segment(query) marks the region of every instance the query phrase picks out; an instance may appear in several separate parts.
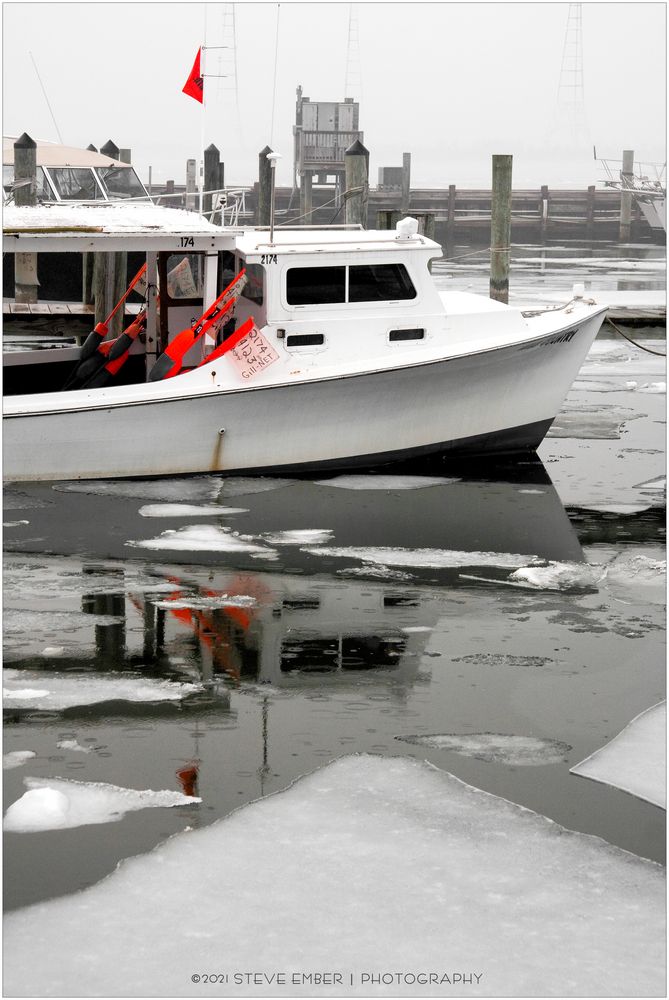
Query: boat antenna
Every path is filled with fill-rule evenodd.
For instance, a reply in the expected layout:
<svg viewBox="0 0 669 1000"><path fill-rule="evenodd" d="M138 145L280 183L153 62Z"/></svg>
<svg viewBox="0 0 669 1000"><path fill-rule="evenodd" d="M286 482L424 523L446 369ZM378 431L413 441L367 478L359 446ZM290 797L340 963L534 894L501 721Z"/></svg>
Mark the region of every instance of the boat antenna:
<svg viewBox="0 0 669 1000"><path fill-rule="evenodd" d="M279 42L279 26L280 4L277 4L276 19L275 54L274 55L274 70L273 87L272 108L270 134L270 147L273 143L275 112L277 81L278 50Z"/></svg>
<svg viewBox="0 0 669 1000"><path fill-rule="evenodd" d="M41 78L34 58L32 52L29 51L29 55L33 64L39 82L50 113L61 145L64 145L62 137L56 121L54 113L48 98L48 96Z"/></svg>

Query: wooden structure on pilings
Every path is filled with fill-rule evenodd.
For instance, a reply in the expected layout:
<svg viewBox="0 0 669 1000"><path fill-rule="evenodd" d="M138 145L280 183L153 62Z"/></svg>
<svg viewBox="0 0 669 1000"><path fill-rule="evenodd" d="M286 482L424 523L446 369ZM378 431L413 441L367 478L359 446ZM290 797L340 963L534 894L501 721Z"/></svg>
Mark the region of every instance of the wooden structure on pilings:
<svg viewBox="0 0 669 1000"><path fill-rule="evenodd" d="M308 216L313 207L312 195L313 183L330 187L330 200L338 205L345 189L345 151L357 141L363 144L364 134L359 129L359 104L348 97L342 102L314 102L303 96L302 87L297 87L296 117L293 129L294 139L294 171L293 192L299 183L301 216ZM311 218L306 218L307 223L312 223Z"/></svg>

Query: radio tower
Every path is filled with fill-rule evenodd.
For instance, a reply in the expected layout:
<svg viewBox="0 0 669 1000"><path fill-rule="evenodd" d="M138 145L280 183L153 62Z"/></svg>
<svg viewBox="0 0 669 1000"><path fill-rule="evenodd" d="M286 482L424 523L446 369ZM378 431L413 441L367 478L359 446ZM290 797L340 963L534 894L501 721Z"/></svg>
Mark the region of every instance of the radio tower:
<svg viewBox="0 0 669 1000"><path fill-rule="evenodd" d="M221 112L229 124L232 120L236 123L240 138L242 130L238 86L236 33L235 16L235 3L223 3L222 20L217 72L222 78L218 80L217 90L221 103Z"/></svg>
<svg viewBox="0 0 669 1000"><path fill-rule="evenodd" d="M586 118L584 92L582 28L582 3L570 3L563 49L557 100L557 115L561 137L565 140L577 146L589 145L589 131Z"/></svg>
<svg viewBox="0 0 669 1000"><path fill-rule="evenodd" d="M347 49L344 93L344 97L356 98L360 103L362 95L362 85L360 65L359 38L356 5L352 2L349 6L349 16Z"/></svg>

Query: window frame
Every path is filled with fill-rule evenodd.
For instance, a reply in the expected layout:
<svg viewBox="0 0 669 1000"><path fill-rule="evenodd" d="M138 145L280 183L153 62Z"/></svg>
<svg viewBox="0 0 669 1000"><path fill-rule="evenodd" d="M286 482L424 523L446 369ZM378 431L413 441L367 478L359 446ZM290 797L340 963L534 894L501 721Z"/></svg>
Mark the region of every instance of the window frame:
<svg viewBox="0 0 669 1000"><path fill-rule="evenodd" d="M416 284L410 270L404 261L382 261L360 262L356 261L344 263L332 262L316 264L316 268L344 268L344 300L339 302L318 302L294 304L289 301L288 294L288 273L292 270L312 270L315 266L289 262L284 270L282 277L282 292L283 306L289 310L302 310L317 307L340 310L344 308L355 307L367 308L380 305L415 304L420 298L419 288ZM351 302L349 297L350 289L350 267L377 267L394 265L404 269L406 279L413 290L413 295L405 298L369 299Z"/></svg>

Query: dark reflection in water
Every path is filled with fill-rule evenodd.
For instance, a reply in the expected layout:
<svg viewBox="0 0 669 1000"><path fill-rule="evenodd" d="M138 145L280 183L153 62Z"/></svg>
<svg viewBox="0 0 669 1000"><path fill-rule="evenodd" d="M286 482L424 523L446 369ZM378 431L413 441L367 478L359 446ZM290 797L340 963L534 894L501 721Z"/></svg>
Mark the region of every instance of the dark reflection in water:
<svg viewBox="0 0 669 1000"><path fill-rule="evenodd" d="M630 717L657 698L655 655L661 643L661 612L614 602L601 586L579 586L535 592L511 587L511 573L525 565L569 564L588 572L586 546L597 546L658 545L664 519L658 509L620 516L583 508L565 510L543 466L533 463L504 476L447 477L413 490L401 476L380 488L342 488L340 481L291 481L254 493L248 480L232 483L205 476L180 482L192 503L211 502L244 509L233 517L222 512L214 527L254 546L256 551L153 549L127 544L179 536L184 517L144 517L139 510L165 485L130 483L111 494L95 483L63 491L40 485L12 488L30 504L30 531L6 562L5 662L8 668L48 689L65 679L198 685L175 702L131 701L118 694L56 708L6 700L6 749L35 749L35 762L5 774L8 803L21 796L23 774L117 784L124 787L197 791L204 801L185 810L147 809L107 828L97 826L6 837L6 903L10 908L92 883L127 855L139 853L186 826L204 825L346 752L405 753L430 760L473 784L526 805L574 829L593 832L647 856L661 857L663 836L658 810L612 789L576 780L568 768L618 732ZM409 734L487 733L541 736L572 748L568 759L534 768L495 763L396 740ZM57 746L64 735L90 750L83 755ZM631 694L627 667L642 651ZM289 534L304 529L322 532L318 541ZM59 642L59 654L44 655Z"/></svg>

